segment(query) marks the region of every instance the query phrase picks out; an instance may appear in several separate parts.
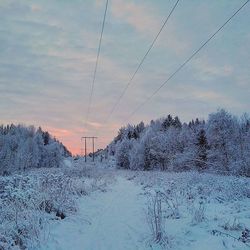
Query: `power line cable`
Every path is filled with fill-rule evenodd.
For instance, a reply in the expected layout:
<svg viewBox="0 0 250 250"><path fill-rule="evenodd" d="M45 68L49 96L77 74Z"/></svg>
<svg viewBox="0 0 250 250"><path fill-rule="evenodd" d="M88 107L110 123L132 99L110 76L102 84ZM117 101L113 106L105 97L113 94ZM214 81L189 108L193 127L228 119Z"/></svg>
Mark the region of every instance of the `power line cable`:
<svg viewBox="0 0 250 250"><path fill-rule="evenodd" d="M178 4L180 0L177 0L161 27L145 54L142 59L138 65L136 69L127 83L121 94L117 100L116 101L110 112L106 118L104 122L105 123L107 122L119 104L121 100L125 94L127 90L131 84L134 78L141 67L146 58L153 47L156 41L170 18Z"/></svg>
<svg viewBox="0 0 250 250"><path fill-rule="evenodd" d="M174 76L190 61L191 61L194 56L199 53L199 51L203 49L217 34L218 33L230 22L233 17L237 15L240 11L250 0L248 0L238 9L233 14L233 15L228 18L224 24L219 27L201 46L189 57L169 76L167 80L160 85L147 99L136 107L126 119L126 121L130 118L140 109L148 102L152 99L152 97L156 95Z"/></svg>
<svg viewBox="0 0 250 250"><path fill-rule="evenodd" d="M85 123L85 127L87 124L91 107L93 96L94 88L96 77L97 70L99 59L101 48L102 40L105 24L106 17L108 6L108 0L106 0L105 10L102 25L101 34L100 36L98 49L97 54L95 65L93 77L91 88L90 98L89 99L87 113Z"/></svg>

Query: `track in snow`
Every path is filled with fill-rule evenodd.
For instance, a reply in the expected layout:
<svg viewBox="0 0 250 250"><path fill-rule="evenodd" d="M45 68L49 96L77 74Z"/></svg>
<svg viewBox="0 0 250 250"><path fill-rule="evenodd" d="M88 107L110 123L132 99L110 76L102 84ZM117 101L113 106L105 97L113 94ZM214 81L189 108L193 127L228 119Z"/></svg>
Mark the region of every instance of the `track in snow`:
<svg viewBox="0 0 250 250"><path fill-rule="evenodd" d="M80 207L77 215L69 217L64 220L57 222L52 226L48 243L41 249L66 250L70 249L79 250L127 250L136 249L140 250L145 248L142 232L148 229L145 220L145 214L144 210L145 200L138 194L142 191L140 187L122 177L118 177L111 191L108 191L104 193L97 193L80 199Z"/></svg>

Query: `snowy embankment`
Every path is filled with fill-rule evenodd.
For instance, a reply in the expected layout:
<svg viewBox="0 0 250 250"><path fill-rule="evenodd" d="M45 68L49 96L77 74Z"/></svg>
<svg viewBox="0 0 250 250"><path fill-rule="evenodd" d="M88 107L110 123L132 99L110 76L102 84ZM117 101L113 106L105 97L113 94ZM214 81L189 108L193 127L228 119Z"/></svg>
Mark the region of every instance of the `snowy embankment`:
<svg viewBox="0 0 250 250"><path fill-rule="evenodd" d="M226 176L218 176L210 174L186 173L139 172L112 170L106 170L111 178L117 180L104 192L96 192L78 199L79 212L63 220L56 221L51 224L50 233L47 243L42 246L42 250L63 249L88 250L163 249L169 248L178 250L219 249L235 249L240 250L249 249L250 241L249 229L250 225L250 180L246 178L241 178ZM104 170L96 169L96 172Z"/></svg>

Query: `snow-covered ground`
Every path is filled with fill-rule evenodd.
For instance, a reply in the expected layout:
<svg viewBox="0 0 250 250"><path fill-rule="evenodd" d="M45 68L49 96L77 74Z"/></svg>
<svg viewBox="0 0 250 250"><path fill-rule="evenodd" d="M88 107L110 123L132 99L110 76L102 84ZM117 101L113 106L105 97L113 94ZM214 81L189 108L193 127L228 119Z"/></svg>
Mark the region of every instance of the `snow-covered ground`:
<svg viewBox="0 0 250 250"><path fill-rule="evenodd" d="M79 212L75 215L64 220L58 221L52 226L49 240L50 241L40 249L58 249L66 250L71 249L80 250L84 249L89 250L94 250L141 249L145 249L143 244L143 233L147 227L144 216L143 209L145 205L145 200L140 197L141 187L123 177L118 177L112 187L112 190L105 192L101 192L83 198L79 200Z"/></svg>
<svg viewBox="0 0 250 250"><path fill-rule="evenodd" d="M193 172L174 173L155 171L141 171L121 170L100 166L98 167L94 164L68 160L63 168L35 169L29 172L17 173L10 176L0 178L0 249L25 249L56 250L72 249L77 250L143 250L162 249L185 250L226 250L241 250L250 249L250 178L227 176L221 176L213 174Z"/></svg>
<svg viewBox="0 0 250 250"><path fill-rule="evenodd" d="M244 250L250 248L250 236L247 231L250 227L250 180L246 178L241 178L226 176L218 176L209 174L185 173L141 172L92 169L97 173L101 171L110 172L109 176L112 180L105 190L92 193L79 199L78 204L79 209L77 213L62 220L58 220L51 223L48 241L42 245L41 250L63 249L86 250L160 249L193 250L227 249ZM156 242L150 223L156 218L149 218L152 210L152 203L159 192L161 195L161 209L162 223L163 241ZM242 233L246 235L242 239Z"/></svg>

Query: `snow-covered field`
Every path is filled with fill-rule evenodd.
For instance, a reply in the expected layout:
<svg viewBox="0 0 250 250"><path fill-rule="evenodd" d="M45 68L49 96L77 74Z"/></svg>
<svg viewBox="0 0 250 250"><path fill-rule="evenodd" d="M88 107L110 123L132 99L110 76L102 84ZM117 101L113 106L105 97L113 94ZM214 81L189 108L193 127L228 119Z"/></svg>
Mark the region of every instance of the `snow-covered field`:
<svg viewBox="0 0 250 250"><path fill-rule="evenodd" d="M17 181L17 175L1 178L1 183L8 183L7 188L1 186L1 201L4 201L4 196L9 188L16 188L19 192L15 198L7 200L12 207L8 210L7 203L1 203L1 229L0 227L2 249L13 249L15 241L14 235L21 231L15 231L17 226L23 225L23 230L20 238L29 249L52 250L56 249L93 250L173 249L180 250L233 249L237 250L250 249L250 186L250 178L227 176L219 176L211 174L200 174L196 172L170 173L153 171L143 172L98 168L93 165L84 168L81 163L74 167L69 166L58 173L58 169L38 170L19 176L22 180ZM37 207L44 200L51 202L52 206L50 213ZM41 189L45 176L49 180L54 176L46 190ZM57 212L62 212L66 217L62 219ZM25 229L33 234L24 235ZM22 249L22 245L18 244L15 249ZM18 203L10 203L15 200L22 201ZM33 228L27 225L32 222Z"/></svg>
<svg viewBox="0 0 250 250"><path fill-rule="evenodd" d="M161 241L157 244L152 244L151 249L158 249L159 244L164 243L163 249L169 247L173 249L190 249L195 250L204 249L249 249L250 239L249 229L250 227L250 180L246 178L239 178L231 176L218 176L211 174L200 174L196 172L176 173L148 172L136 173L134 180L139 183L144 191L143 196L148 196L151 201L160 200L161 202L162 214L159 213L155 215L162 216L162 231L166 238L165 242ZM150 201L148 205L150 212L154 207ZM155 235L152 235L151 242L155 239ZM242 238L242 233L247 236Z"/></svg>
<svg viewBox="0 0 250 250"><path fill-rule="evenodd" d="M42 250L49 249L84 249L88 250L158 249L188 249L192 250L207 249L249 249L250 235L247 235L250 224L250 180L246 178L241 178L226 176L218 176L210 174L186 173L138 172L119 170L105 170L95 169L96 172L110 172L110 176L114 181L105 192L95 192L78 200L79 211L75 214L63 220L55 221L51 226L48 242L41 247ZM162 212L156 216L162 216L162 239L157 242L152 227L152 223L155 219L151 212L153 202L158 194L160 194Z"/></svg>

